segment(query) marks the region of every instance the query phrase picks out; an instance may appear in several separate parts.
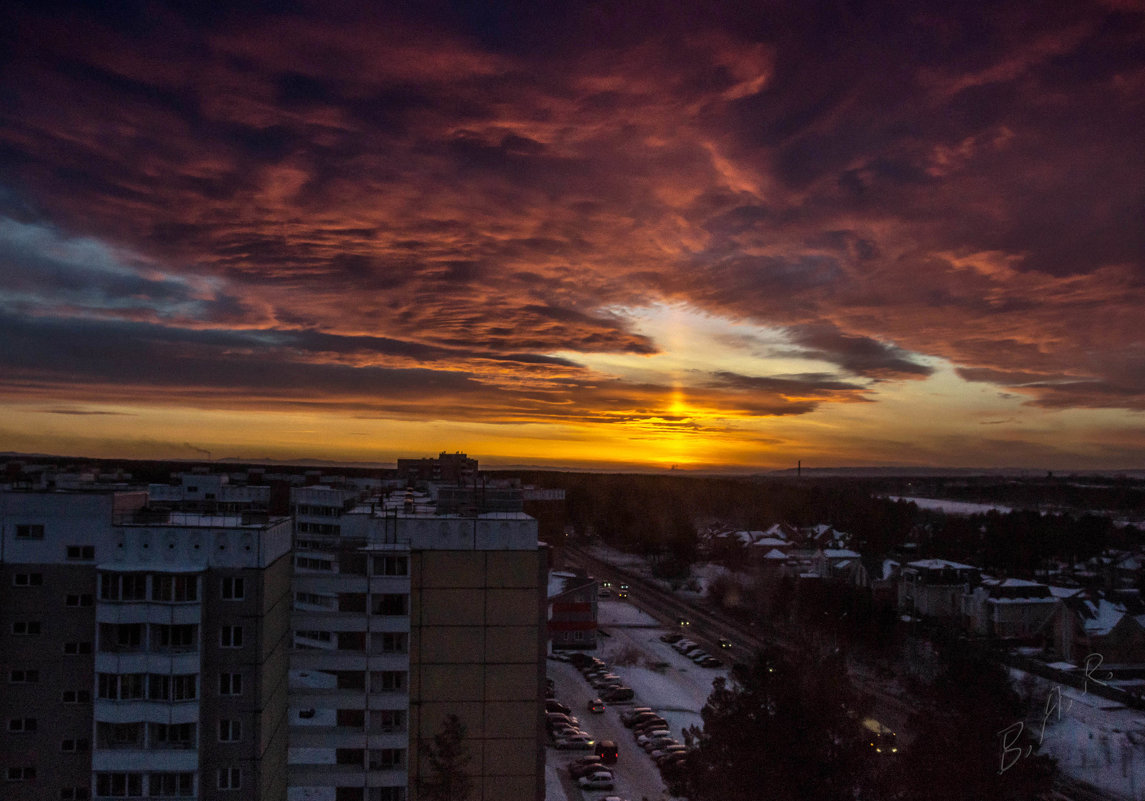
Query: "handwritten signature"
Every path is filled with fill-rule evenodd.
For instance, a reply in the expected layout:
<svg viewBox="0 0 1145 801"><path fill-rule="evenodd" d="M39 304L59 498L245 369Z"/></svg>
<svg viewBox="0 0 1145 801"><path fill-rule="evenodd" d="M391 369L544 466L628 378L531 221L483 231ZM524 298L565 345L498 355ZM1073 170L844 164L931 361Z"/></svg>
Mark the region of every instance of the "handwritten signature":
<svg viewBox="0 0 1145 801"><path fill-rule="evenodd" d="M1002 737L1002 746L1000 774L1012 767L1021 759L1031 755L1035 747L1032 743L1024 748L1017 745L1025 728L1024 722L1018 721L997 733ZM1061 720L1063 698L1060 685L1055 684L1047 696L1036 747L1040 747L1044 739L1046 725L1052 715L1056 715L1057 721ZM1085 660L1083 694L1087 694L1090 681L1102 686L1108 686L1107 681L1097 678L1094 673L1104 661L1101 653L1088 654ZM1073 699L1065 698L1066 704L1064 711L1069 711L1073 704ZM1105 680L1113 678L1112 672L1106 672Z"/></svg>

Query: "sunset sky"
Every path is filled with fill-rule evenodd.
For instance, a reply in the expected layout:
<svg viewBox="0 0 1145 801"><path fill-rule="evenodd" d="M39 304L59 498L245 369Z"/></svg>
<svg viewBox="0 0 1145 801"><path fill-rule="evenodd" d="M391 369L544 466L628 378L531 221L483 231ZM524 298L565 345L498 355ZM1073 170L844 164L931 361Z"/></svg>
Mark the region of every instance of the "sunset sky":
<svg viewBox="0 0 1145 801"><path fill-rule="evenodd" d="M489 467L508 464L603 468L762 468L889 465L1066 469L1145 468L1145 1L1017 2L476 3L446 2L34 3L0 5L0 450L113 457L377 460L463 449Z"/></svg>

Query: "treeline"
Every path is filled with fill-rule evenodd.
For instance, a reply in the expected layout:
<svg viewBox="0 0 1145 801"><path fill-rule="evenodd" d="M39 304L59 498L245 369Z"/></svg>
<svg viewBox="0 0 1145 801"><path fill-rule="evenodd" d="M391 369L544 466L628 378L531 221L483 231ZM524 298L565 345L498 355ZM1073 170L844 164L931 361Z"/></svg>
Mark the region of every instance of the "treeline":
<svg viewBox="0 0 1145 801"><path fill-rule="evenodd" d="M1086 560L1107 548L1132 548L1142 544L1142 532L1134 527L1116 526L1109 517L1095 514L1041 514L1033 511L991 512L966 516L921 509L911 502L891 500L878 494L886 489L885 481L862 479L753 479L678 476L539 472L520 474L523 481L543 487L563 488L566 492L564 524L577 536L598 538L620 549L647 554L666 553L683 562L695 559L697 527L716 522L735 528L761 530L781 521L803 527L823 522L852 535L851 547L866 554L893 554L906 543L915 543L917 558L939 557L973 563L989 571L1011 575L1032 575L1056 559L1072 563Z"/></svg>

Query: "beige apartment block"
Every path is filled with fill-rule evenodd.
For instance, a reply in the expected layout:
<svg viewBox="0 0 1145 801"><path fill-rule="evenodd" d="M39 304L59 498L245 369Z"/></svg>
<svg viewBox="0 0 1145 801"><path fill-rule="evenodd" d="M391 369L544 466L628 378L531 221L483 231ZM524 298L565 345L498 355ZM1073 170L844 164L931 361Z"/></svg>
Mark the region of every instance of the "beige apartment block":
<svg viewBox="0 0 1145 801"><path fill-rule="evenodd" d="M466 728L474 801L510 798L544 801L543 691L545 557L537 541L535 520L521 513L493 513L469 516L437 515L427 498L406 494L390 503L377 498L352 508L316 503L324 487L297 489L294 505L325 506L327 528L296 531L293 638L290 666L290 709L289 800L304 801L414 801L427 774L422 752L450 714L458 715Z"/></svg>

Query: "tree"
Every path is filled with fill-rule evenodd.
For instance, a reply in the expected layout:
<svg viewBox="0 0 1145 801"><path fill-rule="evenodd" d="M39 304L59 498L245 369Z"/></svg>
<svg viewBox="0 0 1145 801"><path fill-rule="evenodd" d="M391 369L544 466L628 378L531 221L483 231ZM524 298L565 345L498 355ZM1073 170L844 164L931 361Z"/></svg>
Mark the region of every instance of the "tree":
<svg viewBox="0 0 1145 801"><path fill-rule="evenodd" d="M1038 719L1031 725L1027 716L1028 706L1011 686L1006 669L984 651L965 641L938 642L939 673L924 693L925 709L911 720L915 738L903 754L888 782L894 789L886 794L907 801L952 801L1022 801L1039 798L1050 789L1055 769L1054 760L1036 753Z"/></svg>
<svg viewBox="0 0 1145 801"><path fill-rule="evenodd" d="M438 733L434 735L432 744L423 744L422 750L431 774L420 782L420 796L428 801L467 801L472 791L472 780L467 771L471 758L465 740L467 729L456 714L448 714L444 720Z"/></svg>
<svg viewBox="0 0 1145 801"><path fill-rule="evenodd" d="M754 801L764 797L778 801L851 801L865 780L865 754L857 731L864 705L850 687L842 661L834 654L815 654L808 649L792 654L773 649L759 652L751 665L735 665L728 681L720 677L713 682L714 689L702 711L703 729L693 728L688 732L696 746L668 782L672 792L695 801Z"/></svg>

